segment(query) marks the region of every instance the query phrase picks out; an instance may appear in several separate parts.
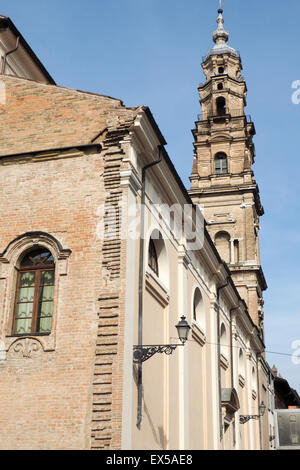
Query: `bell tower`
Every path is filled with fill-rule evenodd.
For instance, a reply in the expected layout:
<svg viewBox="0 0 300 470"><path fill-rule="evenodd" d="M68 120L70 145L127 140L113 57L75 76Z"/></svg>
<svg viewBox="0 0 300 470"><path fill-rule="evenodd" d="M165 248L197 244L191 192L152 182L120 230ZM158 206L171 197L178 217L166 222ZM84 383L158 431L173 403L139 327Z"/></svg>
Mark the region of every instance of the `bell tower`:
<svg viewBox="0 0 300 470"><path fill-rule="evenodd" d="M214 46L203 59L202 67L206 78L205 83L198 86L202 114L198 116L196 127L193 131L194 139L194 162L190 179L191 183L190 195L194 203L199 205L207 222L207 228L223 260L227 263L238 291L247 304L249 312L255 324L263 330L263 292L267 287L260 262L259 241L259 219L264 213L260 199L258 186L254 178L253 167L255 159L255 150L253 139L255 128L250 116L245 114L247 90L246 82L241 75L242 65L239 53L227 44L230 35L224 28L223 10L219 8L217 21L218 27L213 34Z"/></svg>

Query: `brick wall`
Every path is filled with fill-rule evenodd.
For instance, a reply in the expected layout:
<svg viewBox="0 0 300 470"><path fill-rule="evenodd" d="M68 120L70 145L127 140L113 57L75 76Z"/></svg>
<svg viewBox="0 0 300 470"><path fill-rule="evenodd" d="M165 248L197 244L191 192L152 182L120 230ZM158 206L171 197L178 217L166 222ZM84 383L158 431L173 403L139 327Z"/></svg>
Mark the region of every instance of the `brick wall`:
<svg viewBox="0 0 300 470"><path fill-rule="evenodd" d="M102 151L98 153L94 147L87 149L0 159L0 205L1 209L0 240L0 317L1 339L6 345L6 359L0 363L0 449L58 449L119 448L121 443L122 373L125 282L125 247L116 239L101 240L97 237L98 209L100 205L116 200L120 197L119 176L123 155L117 139L128 131L125 122L130 123L137 111L127 109L117 100L4 76L7 86L7 104L0 109L0 146L2 155L89 143L101 130L108 127L107 133L102 137ZM61 273L56 265L55 320L51 338L38 338L31 343L10 337L11 311L15 289L14 278L14 264L5 258L8 244L24 233L40 231L49 234L65 249L72 250ZM114 126L123 129L120 135L111 131Z"/></svg>
<svg viewBox="0 0 300 470"><path fill-rule="evenodd" d="M5 83L6 91L6 104L0 104L0 155L59 147L64 147L82 144L88 144L102 130L107 127L116 127L125 120L131 119L136 115L137 109L131 109L124 107L121 101L104 96L88 93L51 85L46 85L10 76L2 76L1 80Z"/></svg>

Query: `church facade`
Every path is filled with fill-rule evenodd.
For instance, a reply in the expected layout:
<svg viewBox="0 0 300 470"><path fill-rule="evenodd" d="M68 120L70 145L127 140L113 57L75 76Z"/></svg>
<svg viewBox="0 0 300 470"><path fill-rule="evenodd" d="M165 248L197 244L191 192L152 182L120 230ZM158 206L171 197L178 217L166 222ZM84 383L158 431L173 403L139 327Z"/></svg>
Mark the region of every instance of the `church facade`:
<svg viewBox="0 0 300 470"><path fill-rule="evenodd" d="M202 64L208 81L199 88L203 116L196 122L194 162L189 193L184 187L164 147L166 143L149 109L143 106L128 109L121 100L57 86L10 19L0 16L2 45L0 163L1 190L0 263L0 395L0 448L5 449L268 449L272 426L272 374L264 356L263 306L262 293L266 285L260 264L258 239L259 219L263 212L252 168L254 157L254 125L244 114L246 83L240 78L241 62L235 50L229 48L220 9L214 47ZM188 340L177 334L177 327L188 324Z"/></svg>

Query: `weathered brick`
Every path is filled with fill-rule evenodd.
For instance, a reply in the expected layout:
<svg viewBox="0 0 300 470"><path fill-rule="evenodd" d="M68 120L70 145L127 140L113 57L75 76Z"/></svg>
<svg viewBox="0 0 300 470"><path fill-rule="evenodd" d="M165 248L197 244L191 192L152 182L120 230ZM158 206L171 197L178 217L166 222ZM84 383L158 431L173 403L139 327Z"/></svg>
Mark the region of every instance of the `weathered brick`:
<svg viewBox="0 0 300 470"><path fill-rule="evenodd" d="M29 232L39 231L54 237L64 249L71 250L63 277L57 271L57 308L52 334L54 338L50 350L46 352L44 346L29 358L10 349L5 363L1 364L0 399L0 449L47 449L120 448L120 422L122 415L122 377L116 371L115 361L119 339L123 326L124 285L119 281L125 252L119 239L102 240L96 236L98 223L97 210L101 205L118 204L122 195L120 188L120 169L125 154L119 145L119 139L127 133L138 110L125 108L119 100L9 76L1 76L7 91L7 102L0 115L0 156L88 144L102 129L108 128L101 136L102 151L96 148L65 150L7 157L0 159L1 196L1 211L0 238L0 254L17 237ZM7 277L3 276L0 262L0 312L1 338L11 334L8 312L5 308L7 295L14 296L14 292L6 292L6 280L13 283L14 264L6 264ZM113 235L111 228L113 221L108 215L109 232ZM43 345L52 338L39 338ZM100 419L106 427L97 426ZM119 364L123 361L118 352ZM116 227L120 230L120 219Z"/></svg>

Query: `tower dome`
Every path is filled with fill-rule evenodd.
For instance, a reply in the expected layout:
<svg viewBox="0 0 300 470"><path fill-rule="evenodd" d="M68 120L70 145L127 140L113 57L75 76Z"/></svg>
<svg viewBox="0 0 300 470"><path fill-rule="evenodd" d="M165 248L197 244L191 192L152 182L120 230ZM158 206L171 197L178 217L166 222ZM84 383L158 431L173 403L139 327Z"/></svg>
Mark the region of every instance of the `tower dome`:
<svg viewBox="0 0 300 470"><path fill-rule="evenodd" d="M223 10L221 7L218 11L218 16L217 20L218 28L214 31L213 36L213 41L215 42L215 46L207 53L206 59L212 55L229 53L234 55L238 57L239 53L235 49L231 47L227 44L229 37L229 33L225 30L223 26L224 22L223 15Z"/></svg>

